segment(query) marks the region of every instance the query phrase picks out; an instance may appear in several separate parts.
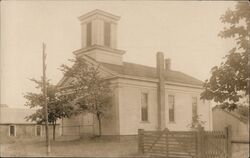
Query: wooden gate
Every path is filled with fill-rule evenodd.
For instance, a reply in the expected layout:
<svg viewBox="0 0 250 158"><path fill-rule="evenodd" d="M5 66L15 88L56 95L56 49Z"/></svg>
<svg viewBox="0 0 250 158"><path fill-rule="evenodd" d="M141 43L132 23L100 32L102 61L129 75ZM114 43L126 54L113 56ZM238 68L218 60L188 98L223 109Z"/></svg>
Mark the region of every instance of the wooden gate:
<svg viewBox="0 0 250 158"><path fill-rule="evenodd" d="M201 130L197 131L170 131L166 129L162 131L145 131L139 128L139 140L138 144L139 152L147 155L156 156L172 157L187 158L231 158L231 140L230 131L227 127L225 131L205 131Z"/></svg>
<svg viewBox="0 0 250 158"><path fill-rule="evenodd" d="M227 127L226 126L225 131L200 131L201 135L201 140L200 144L203 144L200 146L204 149L201 149L201 154L205 156L202 157L207 158L231 158L232 151L231 150L231 127Z"/></svg>

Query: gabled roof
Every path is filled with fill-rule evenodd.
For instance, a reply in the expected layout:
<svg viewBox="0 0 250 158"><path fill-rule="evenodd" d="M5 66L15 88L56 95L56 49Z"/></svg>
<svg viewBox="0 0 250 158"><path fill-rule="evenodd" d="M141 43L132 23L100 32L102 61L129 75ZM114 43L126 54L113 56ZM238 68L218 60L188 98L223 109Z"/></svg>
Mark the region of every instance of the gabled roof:
<svg viewBox="0 0 250 158"><path fill-rule="evenodd" d="M148 66L131 63L125 62L123 62L123 65L117 65L105 63L102 63L100 64L107 68L120 74L125 75L140 77L143 77L153 79L157 79L157 77L156 68ZM168 81L177 83L188 84L199 86L203 86L203 82L195 78L181 72L177 71L169 70L165 70L164 73L165 80Z"/></svg>
<svg viewBox="0 0 250 158"><path fill-rule="evenodd" d="M247 122L248 124L248 118L239 114L238 112L234 111L228 111L219 107L220 106L216 106L212 108L212 111L216 110L216 109L221 111L222 112L228 113L227 114L232 116L233 117L246 124Z"/></svg>
<svg viewBox="0 0 250 158"><path fill-rule="evenodd" d="M85 19L95 15L98 15L106 17L117 21L118 19L119 21L120 17L105 11L97 9L94 10L83 15L78 18L78 19L82 21L82 20L86 20Z"/></svg>
<svg viewBox="0 0 250 158"><path fill-rule="evenodd" d="M119 75L124 75L133 77L142 77L146 79L157 79L157 71L155 67L152 67L133 63L125 62L123 62L123 65L119 65L107 63L99 62L89 56L85 55L81 57L83 57L88 61L91 63L100 64L102 69L105 71L109 71L115 74L115 76L119 77ZM168 82L191 85L193 86L202 88L203 84L203 82L193 77L178 71L168 70L164 70L164 75L166 82ZM64 87L66 82L67 82L68 78L64 76L61 80L57 85L59 87Z"/></svg>
<svg viewBox="0 0 250 158"><path fill-rule="evenodd" d="M0 109L0 124L35 124L35 122L31 122L26 120L25 117L30 115L34 113L35 113L36 110L30 109L14 108L5 107L1 106Z"/></svg>

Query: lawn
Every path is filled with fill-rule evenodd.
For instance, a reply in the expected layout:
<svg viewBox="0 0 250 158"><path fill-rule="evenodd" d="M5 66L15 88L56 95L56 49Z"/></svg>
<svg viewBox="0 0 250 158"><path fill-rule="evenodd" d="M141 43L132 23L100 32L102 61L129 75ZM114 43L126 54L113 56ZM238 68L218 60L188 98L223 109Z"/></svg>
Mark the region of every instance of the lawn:
<svg viewBox="0 0 250 158"><path fill-rule="evenodd" d="M98 138L93 138L91 139L64 140L62 139L54 141L51 141L51 152L50 156L55 156L64 157L62 156L71 157L112 157L133 156L137 156L137 143L135 139L120 140L116 139ZM40 139L32 139L34 140L26 139L17 139L19 140L14 140L6 142L3 144L1 144L1 156L16 157L23 157L30 156L35 157L46 156L46 151L45 144L44 140Z"/></svg>
<svg viewBox="0 0 250 158"><path fill-rule="evenodd" d="M137 146L137 139L112 139L104 137L103 139L98 137L89 139L74 139L74 140L62 137L55 141L51 141L51 152L50 156L67 157L121 157L125 156L127 157L131 156L134 157L139 156ZM15 139L1 142L1 156L16 157L25 157L29 156L34 157L46 156L46 152L45 143L44 139L29 139ZM232 158L247 158L249 155L249 144L232 144Z"/></svg>
<svg viewBox="0 0 250 158"><path fill-rule="evenodd" d="M232 158L249 158L249 151L250 147L249 149L249 144L237 143L233 143L232 146Z"/></svg>

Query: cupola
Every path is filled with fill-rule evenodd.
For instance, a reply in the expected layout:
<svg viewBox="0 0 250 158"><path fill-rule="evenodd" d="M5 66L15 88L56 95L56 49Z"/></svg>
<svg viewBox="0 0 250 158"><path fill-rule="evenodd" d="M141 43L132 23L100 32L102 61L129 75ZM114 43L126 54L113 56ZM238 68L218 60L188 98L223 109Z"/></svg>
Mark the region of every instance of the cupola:
<svg viewBox="0 0 250 158"><path fill-rule="evenodd" d="M101 62L113 64L122 65L122 56L125 52L121 50L116 49L117 45L117 22L119 21L120 17L117 16L107 12L105 12L101 10L94 10L79 17L79 19L81 23L81 49L74 52L74 54L79 55L77 56L84 54L89 56L96 60L96 61Z"/></svg>

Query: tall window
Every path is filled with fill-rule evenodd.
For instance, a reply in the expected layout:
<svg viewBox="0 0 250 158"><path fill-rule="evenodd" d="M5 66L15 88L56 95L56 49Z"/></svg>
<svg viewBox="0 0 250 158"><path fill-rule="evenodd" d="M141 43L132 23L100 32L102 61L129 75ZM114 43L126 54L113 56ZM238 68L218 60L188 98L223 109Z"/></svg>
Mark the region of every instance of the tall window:
<svg viewBox="0 0 250 158"><path fill-rule="evenodd" d="M198 115L197 110L197 97L192 97L192 116L194 120L194 117Z"/></svg>
<svg viewBox="0 0 250 158"><path fill-rule="evenodd" d="M141 100L141 120L144 121L148 121L148 94L146 93L142 93Z"/></svg>
<svg viewBox="0 0 250 158"><path fill-rule="evenodd" d="M9 128L9 135L11 136L15 136L16 134L16 129L14 125L10 125Z"/></svg>
<svg viewBox="0 0 250 158"><path fill-rule="evenodd" d="M174 116L175 110L174 112L175 108L175 99L173 95L169 95L168 98L169 112L169 122L174 122L175 120L175 114Z"/></svg>
<svg viewBox="0 0 250 158"><path fill-rule="evenodd" d="M87 35L86 34L87 37L86 46L90 46L92 43L92 23L90 22L88 23L87 24L87 33L86 31Z"/></svg>
<svg viewBox="0 0 250 158"><path fill-rule="evenodd" d="M104 22L104 45L108 47L110 47L111 43L111 24L107 22Z"/></svg>
<svg viewBox="0 0 250 158"><path fill-rule="evenodd" d="M42 130L41 125L37 125L36 128L36 136L41 136L41 134Z"/></svg>

